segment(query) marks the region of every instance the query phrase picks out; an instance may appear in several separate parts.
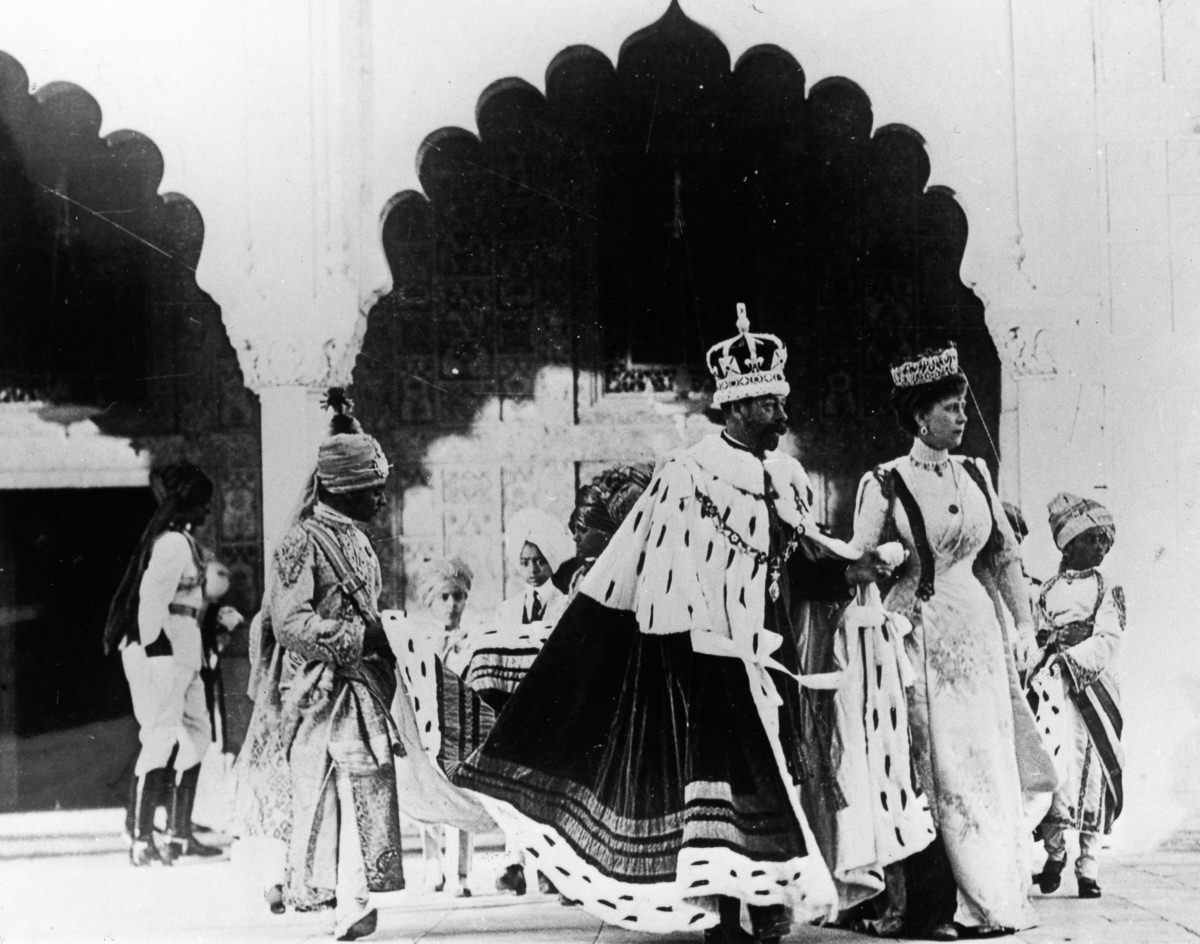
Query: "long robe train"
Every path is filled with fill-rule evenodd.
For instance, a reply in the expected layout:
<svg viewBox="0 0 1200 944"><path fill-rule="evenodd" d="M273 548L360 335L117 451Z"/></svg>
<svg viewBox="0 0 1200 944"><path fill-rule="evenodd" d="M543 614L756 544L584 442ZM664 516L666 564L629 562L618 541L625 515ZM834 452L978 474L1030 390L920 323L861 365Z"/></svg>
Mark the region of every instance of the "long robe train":
<svg viewBox="0 0 1200 944"><path fill-rule="evenodd" d="M395 763L399 813L413 821L431 825L442 824L469 832L491 830L497 825L475 797L451 783L440 758L444 749L455 767L460 759L449 755L476 748L491 728L491 712L436 656L432 637L399 611L387 610L382 614L383 626L397 659L396 692L390 711L405 752Z"/></svg>
<svg viewBox="0 0 1200 944"><path fill-rule="evenodd" d="M613 923L651 932L715 924L710 895L732 895L761 904L786 903L808 918L827 914L827 872L808 852L814 846L806 825L796 819L772 744L762 726L743 664L738 660L695 652L689 635L643 636L631 613L612 610L581 594L567 611L524 685L512 697L485 749L460 770L457 783L487 791L481 799L504 829L515 833L562 893Z"/></svg>

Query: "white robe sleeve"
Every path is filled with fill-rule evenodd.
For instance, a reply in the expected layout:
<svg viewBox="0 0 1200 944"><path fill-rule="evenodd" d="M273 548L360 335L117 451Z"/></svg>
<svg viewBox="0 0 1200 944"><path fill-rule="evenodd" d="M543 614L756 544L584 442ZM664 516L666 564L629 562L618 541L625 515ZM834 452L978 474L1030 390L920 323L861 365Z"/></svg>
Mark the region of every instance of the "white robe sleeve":
<svg viewBox="0 0 1200 944"><path fill-rule="evenodd" d="M856 500L853 544L861 551L873 550L881 544L888 515L889 502L883 493L882 487L874 472L868 472L861 479Z"/></svg>

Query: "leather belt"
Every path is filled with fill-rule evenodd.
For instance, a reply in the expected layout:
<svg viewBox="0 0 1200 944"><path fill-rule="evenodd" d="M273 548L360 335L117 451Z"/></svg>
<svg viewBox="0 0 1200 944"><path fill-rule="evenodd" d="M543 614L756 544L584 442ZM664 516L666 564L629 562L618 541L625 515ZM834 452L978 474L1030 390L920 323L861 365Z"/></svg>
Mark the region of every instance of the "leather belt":
<svg viewBox="0 0 1200 944"><path fill-rule="evenodd" d="M168 610L171 615L186 616L194 619L198 618L199 612L199 608L177 603L169 603Z"/></svg>
<svg viewBox="0 0 1200 944"><path fill-rule="evenodd" d="M1073 622L1053 629L1050 636L1050 643L1057 646L1059 650L1070 648L1091 637L1094 631L1094 624L1091 620Z"/></svg>

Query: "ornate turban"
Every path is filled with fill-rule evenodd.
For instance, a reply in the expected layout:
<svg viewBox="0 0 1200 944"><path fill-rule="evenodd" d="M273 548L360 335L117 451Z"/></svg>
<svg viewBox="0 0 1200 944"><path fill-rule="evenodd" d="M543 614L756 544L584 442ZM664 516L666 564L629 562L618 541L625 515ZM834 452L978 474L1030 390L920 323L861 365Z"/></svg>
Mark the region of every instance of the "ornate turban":
<svg viewBox="0 0 1200 944"><path fill-rule="evenodd" d="M578 553L596 558L608 543L652 479L655 463L647 461L637 463L613 466L606 469L580 490L575 510L571 519L571 528L575 534Z"/></svg>
<svg viewBox="0 0 1200 944"><path fill-rule="evenodd" d="M331 434L318 448L317 475L321 485L331 493L342 493L372 487L386 482L390 469L385 454L377 440L364 432L360 424L351 414L353 403L340 388L332 388L326 398L326 405L335 412L331 422Z"/></svg>
<svg viewBox="0 0 1200 944"><path fill-rule="evenodd" d="M1089 529L1096 528L1106 531L1110 539L1115 539L1115 523L1111 512L1098 502L1062 491L1048 503L1049 523L1056 546L1061 550L1073 539Z"/></svg>

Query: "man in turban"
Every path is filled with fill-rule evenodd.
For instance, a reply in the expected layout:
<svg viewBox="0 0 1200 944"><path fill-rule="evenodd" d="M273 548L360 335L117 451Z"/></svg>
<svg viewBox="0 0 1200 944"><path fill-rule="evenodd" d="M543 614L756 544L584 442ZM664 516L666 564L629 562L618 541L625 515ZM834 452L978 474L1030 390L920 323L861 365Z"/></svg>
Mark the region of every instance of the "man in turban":
<svg viewBox="0 0 1200 944"><path fill-rule="evenodd" d="M737 337L713 347L708 356L726 429L671 457L655 475L588 574L522 684L511 697L484 746L459 770L456 781L479 792L501 828L518 839L566 896L612 924L658 933L703 929L708 942L780 941L793 917L804 920L833 916L838 896L800 805L800 784L810 773L800 723L800 676L794 610L808 600L850 600L852 584L873 580L891 569L874 555L861 555L824 536L811 516L812 492L801 464L776 449L786 426L785 348L775 336L751 334L743 317ZM754 937L740 927L741 905L748 904Z"/></svg>
<svg viewBox="0 0 1200 944"><path fill-rule="evenodd" d="M320 446L309 500L275 552L269 577L263 629L279 644L281 655L277 682L292 794L292 833L289 851L290 901L300 910L318 909L336 900L335 937L348 941L374 932L377 912L369 907L369 891L396 890L404 886L393 756L402 752L389 711L396 691L395 660L382 627L379 606L381 579L378 559L363 527L386 505L385 486L390 468L379 444L349 415L350 401L331 391L330 404L335 410L330 435Z"/></svg>
<svg viewBox="0 0 1200 944"><path fill-rule="evenodd" d="M1103 836L1109 833L1123 806L1123 752L1120 739L1123 724L1116 666L1125 631L1126 606L1123 589L1104 560L1115 540L1115 522L1109 510L1094 500L1063 492L1051 499L1048 510L1050 529L1062 556L1058 574L1046 582L1039 593L1036 614L1045 639L1043 653L1029 688L1039 729L1049 732L1061 780L1038 831L1048 856L1042 871L1036 878L1042 893L1057 891L1067 860L1066 830L1078 830L1080 854L1074 866L1079 898L1099 898L1098 858Z"/></svg>
<svg viewBox="0 0 1200 944"><path fill-rule="evenodd" d="M563 594L552 578L575 554L575 543L566 526L547 512L536 508L525 508L516 512L508 524L505 535L509 561L521 580L521 591L506 598L498 606L490 625L475 636L465 679L497 714L525 677L553 627L551 615L558 611ZM522 850L510 841L506 845L507 865L496 881L496 889L523 895L527 888ZM553 891L553 887L543 876L541 883L543 891Z"/></svg>
<svg viewBox="0 0 1200 944"><path fill-rule="evenodd" d="M503 600L498 606L490 625L478 634L465 676L467 682L498 712L523 679L553 626L547 621L547 609L563 595L552 576L575 554L575 544L565 525L543 510L527 507L515 513L505 530L509 562L520 578L521 590Z"/></svg>

